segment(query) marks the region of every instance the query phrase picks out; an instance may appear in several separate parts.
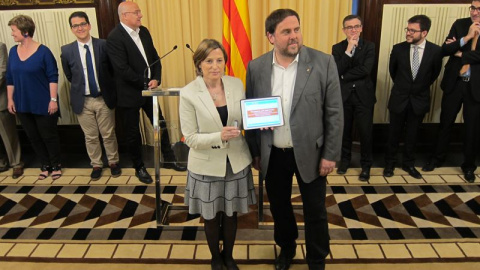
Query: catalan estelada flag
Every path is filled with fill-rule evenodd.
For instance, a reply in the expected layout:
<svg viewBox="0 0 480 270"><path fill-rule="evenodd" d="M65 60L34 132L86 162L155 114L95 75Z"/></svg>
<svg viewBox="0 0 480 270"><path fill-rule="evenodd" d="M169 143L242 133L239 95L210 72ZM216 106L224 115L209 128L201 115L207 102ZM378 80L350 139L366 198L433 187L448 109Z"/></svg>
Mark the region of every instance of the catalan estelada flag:
<svg viewBox="0 0 480 270"><path fill-rule="evenodd" d="M223 38L222 42L228 55L228 61L226 65L226 74L237 77L242 80L245 85L246 71L248 63L252 58L251 42L250 24L248 6L248 0L223 0Z"/></svg>

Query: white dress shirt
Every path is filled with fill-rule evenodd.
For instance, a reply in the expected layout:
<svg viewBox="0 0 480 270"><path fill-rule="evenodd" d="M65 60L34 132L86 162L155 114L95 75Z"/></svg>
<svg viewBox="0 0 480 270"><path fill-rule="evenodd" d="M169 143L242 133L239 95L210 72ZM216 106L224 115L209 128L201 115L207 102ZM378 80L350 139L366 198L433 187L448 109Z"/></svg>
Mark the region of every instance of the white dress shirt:
<svg viewBox="0 0 480 270"><path fill-rule="evenodd" d="M299 53L291 64L286 68L276 63L275 56L275 52L272 54L274 55L272 65L272 75L271 79L272 83L272 96L282 96L282 102L284 122L284 126L275 127L273 133L273 145L278 148L292 148L293 146L290 125L290 118L291 108L297 72Z"/></svg>
<svg viewBox="0 0 480 270"><path fill-rule="evenodd" d="M130 36L135 43L143 57L145 61L147 66L149 66L146 54L141 40L139 35L140 29L141 28L138 28L135 30L132 29L126 25L121 22L121 24ZM151 76L151 72L149 67L148 69L148 78L152 77Z"/></svg>
<svg viewBox="0 0 480 270"><path fill-rule="evenodd" d="M101 93L101 90L99 84L99 80L98 80L96 64L93 46L92 40L90 37L90 40L86 43L83 43L79 41L77 41L81 61L85 80L85 95L90 95L90 90L88 80L88 74L86 60L86 48L84 48L84 44L88 45L91 54L94 71L95 80L97 85L98 92Z"/></svg>
<svg viewBox="0 0 480 270"><path fill-rule="evenodd" d="M424 40L421 44L417 45L411 44L410 47L410 57L411 71L413 68L413 61L414 47L417 46L418 46L419 67L421 64L421 60L422 62L423 55L425 48L426 43L426 39L424 39Z"/></svg>

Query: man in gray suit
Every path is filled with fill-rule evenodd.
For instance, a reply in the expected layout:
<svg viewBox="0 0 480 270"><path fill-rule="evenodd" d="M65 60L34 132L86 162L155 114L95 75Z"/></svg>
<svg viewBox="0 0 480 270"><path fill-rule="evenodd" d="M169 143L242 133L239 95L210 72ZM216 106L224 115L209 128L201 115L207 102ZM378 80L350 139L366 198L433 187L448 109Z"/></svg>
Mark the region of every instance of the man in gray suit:
<svg viewBox="0 0 480 270"><path fill-rule="evenodd" d="M90 32L91 26L86 12L79 11L71 14L69 18L70 27L77 40L61 47L61 60L64 72L71 85L70 91L72 108L85 135L86 147L93 169L90 178L95 181L101 178L103 168L102 151L99 136L99 131L102 137L112 177L117 177L121 175L121 170L119 162L118 146L115 131L115 110L116 100L115 83L109 71L111 69L106 51L106 41L91 37Z"/></svg>
<svg viewBox="0 0 480 270"><path fill-rule="evenodd" d="M305 225L306 251L306 259L310 269L325 269L325 258L329 252L329 241L327 215L325 206L326 188L326 176L334 170L336 162L340 158L343 123L343 113L341 93L337 68L333 57L303 45L299 16L295 11L288 9L280 9L272 12L266 20L266 34L270 43L274 45L274 49L249 63L246 77L247 98L260 98L274 96L282 96L285 125L271 129L255 130L247 132L247 141L253 157L253 166L260 171L260 177L264 178L274 222L274 240L281 248L281 252L275 262L275 269L288 269L295 254L298 232L291 202L292 179L295 173L302 197Z"/></svg>
<svg viewBox="0 0 480 270"><path fill-rule="evenodd" d="M5 78L8 54L7 53L6 45L0 42L0 135L2 140L0 142L0 172L7 171L11 165L13 168L12 178L15 179L23 175L23 163L21 160L21 150L16 129L16 123L15 116L9 113L7 109L7 91Z"/></svg>

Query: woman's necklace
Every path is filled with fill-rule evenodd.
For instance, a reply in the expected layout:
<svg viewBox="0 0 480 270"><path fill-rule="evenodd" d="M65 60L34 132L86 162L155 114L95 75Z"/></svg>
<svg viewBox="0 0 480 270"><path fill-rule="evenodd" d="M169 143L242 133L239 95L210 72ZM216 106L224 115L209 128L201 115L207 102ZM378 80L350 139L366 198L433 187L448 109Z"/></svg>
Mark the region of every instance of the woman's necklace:
<svg viewBox="0 0 480 270"><path fill-rule="evenodd" d="M211 94L211 96L214 102L215 101L216 101L219 94L220 93L215 93Z"/></svg>
<svg viewBox="0 0 480 270"><path fill-rule="evenodd" d="M214 87L208 87L208 84L207 87L211 97L214 102L220 99L221 99L223 90L223 81L221 85L222 86ZM217 90L217 92L214 92L213 89Z"/></svg>

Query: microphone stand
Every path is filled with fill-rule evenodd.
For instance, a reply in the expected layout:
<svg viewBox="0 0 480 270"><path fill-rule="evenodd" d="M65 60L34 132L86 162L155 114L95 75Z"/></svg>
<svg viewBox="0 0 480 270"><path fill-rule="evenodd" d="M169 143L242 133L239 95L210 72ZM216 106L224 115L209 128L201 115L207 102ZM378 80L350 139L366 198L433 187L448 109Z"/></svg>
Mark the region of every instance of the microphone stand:
<svg viewBox="0 0 480 270"><path fill-rule="evenodd" d="M158 59L154 61L154 62L147 66L147 67L144 71L144 90L148 90L148 87L149 79L147 75L147 73L148 69L152 67L154 65L159 62L165 57L171 53L175 50L176 50L178 46L176 45L175 45L172 50L171 50Z"/></svg>
<svg viewBox="0 0 480 270"><path fill-rule="evenodd" d="M187 42L186 47L187 48L193 53L194 53L194 52L189 44Z"/></svg>

